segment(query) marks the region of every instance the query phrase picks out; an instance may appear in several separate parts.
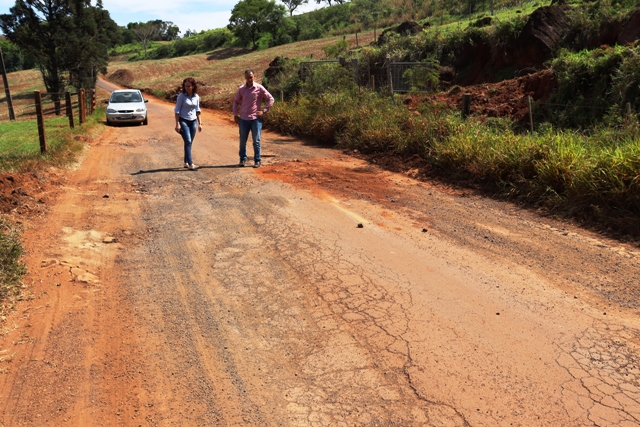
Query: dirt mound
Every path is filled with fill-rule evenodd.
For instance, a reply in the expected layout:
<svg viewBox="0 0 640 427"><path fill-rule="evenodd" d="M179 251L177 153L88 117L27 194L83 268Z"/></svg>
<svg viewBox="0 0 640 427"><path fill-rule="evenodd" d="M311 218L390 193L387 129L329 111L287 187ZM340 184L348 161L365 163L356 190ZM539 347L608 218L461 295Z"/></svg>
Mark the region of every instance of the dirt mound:
<svg viewBox="0 0 640 427"><path fill-rule="evenodd" d="M30 216L44 213L46 209L46 199L45 195L47 187L46 181L32 174L18 173L2 173L0 176L0 213L3 214L23 216Z"/></svg>
<svg viewBox="0 0 640 427"><path fill-rule="evenodd" d="M387 29L382 32L378 39L378 44L383 44L387 42L390 35L394 33L403 36L408 36L417 34L421 32L423 28L421 25L413 21L406 21L397 26Z"/></svg>
<svg viewBox="0 0 640 427"><path fill-rule="evenodd" d="M280 56L276 56L273 61L269 62L269 67L264 73L264 78L270 81L284 70L284 66L283 65L284 61L288 60L288 58L281 58Z"/></svg>
<svg viewBox="0 0 640 427"><path fill-rule="evenodd" d="M424 101L435 103L442 103L452 108L460 110L462 106L462 94L467 93L471 94L471 115L483 120L489 117L509 117L518 122L526 121L528 117L528 103L527 96L531 96L534 101L545 101L555 89L557 84L554 73L550 70L545 70L533 74L492 84L487 83L469 86L463 88L456 86L449 91L433 95ZM416 110L419 102L412 97L408 105L410 110Z"/></svg>
<svg viewBox="0 0 640 427"><path fill-rule="evenodd" d="M234 95L230 95L223 98L220 98L202 101L201 106L208 109L227 111L228 112L232 111L233 105Z"/></svg>
<svg viewBox="0 0 640 427"><path fill-rule="evenodd" d="M107 77L109 81L125 87L131 87L131 84L134 82L135 78L134 74L130 70L124 69L119 69L114 72Z"/></svg>

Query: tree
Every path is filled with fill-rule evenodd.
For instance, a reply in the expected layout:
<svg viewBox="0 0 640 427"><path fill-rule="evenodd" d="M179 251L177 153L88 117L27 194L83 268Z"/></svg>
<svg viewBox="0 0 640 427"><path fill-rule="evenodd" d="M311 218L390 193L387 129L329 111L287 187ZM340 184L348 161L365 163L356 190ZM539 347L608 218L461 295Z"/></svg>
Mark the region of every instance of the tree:
<svg viewBox="0 0 640 427"><path fill-rule="evenodd" d="M10 41L29 52L35 57L41 72L47 92L52 93L52 98L56 106L56 111L59 112L60 94L65 89L65 83L62 75L64 59L57 47L65 43L63 35L68 32L70 28L69 11L66 3L58 2L41 2L29 0L18 0L10 10L10 14L0 15L0 27Z"/></svg>
<svg viewBox="0 0 640 427"><path fill-rule="evenodd" d="M71 5L73 9L72 23L75 30L68 35L68 44L65 48L67 60L66 67L69 72L69 83L77 89L84 88L94 88L98 73L106 74L108 62L108 48L119 43L121 39L121 28L109 17L109 12L99 7L84 7L85 0L71 0Z"/></svg>
<svg viewBox="0 0 640 427"><path fill-rule="evenodd" d="M329 6L330 8L332 4L332 0L315 0L317 4L320 4L326 2Z"/></svg>
<svg viewBox="0 0 640 427"><path fill-rule="evenodd" d="M152 22L142 23L137 24L134 28L131 28L135 35L136 39L142 43L144 51L144 56L147 57L147 49L150 42L154 40L158 40L160 36L160 26Z"/></svg>
<svg viewBox="0 0 640 427"><path fill-rule="evenodd" d="M21 48L7 40L0 39L0 48L3 54L6 71L10 72L34 68L36 64L32 57Z"/></svg>
<svg viewBox="0 0 640 427"><path fill-rule="evenodd" d="M107 48L112 35L108 33L109 29L118 27L110 18L108 12L102 9L102 5L100 0L95 7L91 5L89 0L17 0L9 14L0 15L0 27L8 39L32 56L40 69L46 89L51 96L56 108L56 113L60 114L60 97L68 82L63 73L75 69L94 69L107 62ZM78 84L87 84L83 78Z"/></svg>
<svg viewBox="0 0 640 427"><path fill-rule="evenodd" d="M258 42L263 32L276 33L278 24L286 14L285 6L276 4L274 0L242 0L233 7L233 9L228 27L243 43L251 43L254 50L258 47Z"/></svg>
<svg viewBox="0 0 640 427"><path fill-rule="evenodd" d="M159 40L166 41L176 40L180 32L179 27L175 25L170 21L154 20L147 23L158 25L158 32Z"/></svg>
<svg viewBox="0 0 640 427"><path fill-rule="evenodd" d="M309 0L282 0L282 1L289 11L291 17L293 14L294 10L303 4L307 4Z"/></svg>
<svg viewBox="0 0 640 427"><path fill-rule="evenodd" d="M193 36L197 34L197 30L187 29L184 34L183 38L188 38Z"/></svg>

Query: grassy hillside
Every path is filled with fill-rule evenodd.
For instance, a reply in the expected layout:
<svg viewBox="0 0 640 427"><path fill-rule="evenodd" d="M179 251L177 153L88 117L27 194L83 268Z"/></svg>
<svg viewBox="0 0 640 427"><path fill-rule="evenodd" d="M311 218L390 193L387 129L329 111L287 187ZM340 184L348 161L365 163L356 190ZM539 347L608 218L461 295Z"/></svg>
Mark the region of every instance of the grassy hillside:
<svg viewBox="0 0 640 427"><path fill-rule="evenodd" d="M198 81L204 83L207 87L200 91L203 101L228 96L234 92L236 88L244 82L243 73L245 69L253 69L260 82L263 71L268 68L268 64L276 57L301 58L313 55L314 60L325 58L325 54L322 48L342 40L342 36L323 39L292 43L263 50L246 53L236 56L226 57L233 49L219 49L208 53L161 60L148 60L132 62L122 61L114 62L109 64L107 76L109 80L132 87L142 88L155 95L161 97L168 91L180 85L185 77L192 76ZM373 41L373 31L358 34L359 45ZM131 73L126 81L110 78L117 70L127 70ZM351 46L356 46L356 35L349 35L344 37Z"/></svg>

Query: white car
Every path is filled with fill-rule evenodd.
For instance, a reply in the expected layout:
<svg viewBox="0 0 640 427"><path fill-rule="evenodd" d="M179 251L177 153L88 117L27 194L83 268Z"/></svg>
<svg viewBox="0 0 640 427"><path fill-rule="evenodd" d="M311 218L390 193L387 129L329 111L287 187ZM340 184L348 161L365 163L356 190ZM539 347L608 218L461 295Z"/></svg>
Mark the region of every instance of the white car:
<svg viewBox="0 0 640 427"><path fill-rule="evenodd" d="M116 90L111 93L110 99L104 102L108 104L106 111L106 120L108 126L116 123L140 123L144 125L148 125L147 109L145 104L149 101L143 97L140 90L129 89L123 90Z"/></svg>

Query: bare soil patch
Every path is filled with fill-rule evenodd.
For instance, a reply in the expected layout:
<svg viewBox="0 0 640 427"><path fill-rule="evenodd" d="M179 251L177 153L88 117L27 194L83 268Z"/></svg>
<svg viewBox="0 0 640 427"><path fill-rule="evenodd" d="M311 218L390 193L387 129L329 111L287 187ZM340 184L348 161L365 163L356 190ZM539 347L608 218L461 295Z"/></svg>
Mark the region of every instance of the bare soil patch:
<svg viewBox="0 0 640 427"><path fill-rule="evenodd" d="M532 74L514 79L502 81L498 83L485 83L469 86L454 86L447 91L422 98L412 98L407 102L409 110L415 110L421 102L440 103L459 111L462 109L462 94L471 94L471 115L481 121L491 117L511 118L517 123L524 123L528 121L528 96L534 101L545 102L556 88L556 80L554 74L551 70L544 70Z"/></svg>

